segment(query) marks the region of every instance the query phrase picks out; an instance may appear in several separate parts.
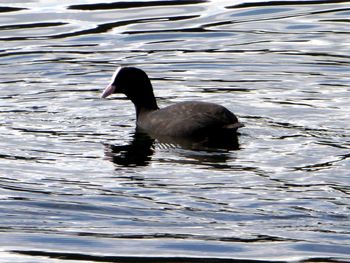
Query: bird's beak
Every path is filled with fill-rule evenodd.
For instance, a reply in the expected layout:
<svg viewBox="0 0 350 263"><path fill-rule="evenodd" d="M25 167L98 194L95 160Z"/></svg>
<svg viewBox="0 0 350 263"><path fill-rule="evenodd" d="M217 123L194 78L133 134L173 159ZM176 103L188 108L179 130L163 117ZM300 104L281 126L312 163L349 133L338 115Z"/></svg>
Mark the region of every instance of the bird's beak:
<svg viewBox="0 0 350 263"><path fill-rule="evenodd" d="M101 98L105 98L109 96L114 93L118 92L117 89L116 85L113 85L113 84L115 81L119 72L122 68L123 67L118 67L114 73L111 79L111 80L110 84L106 87L101 95Z"/></svg>
<svg viewBox="0 0 350 263"><path fill-rule="evenodd" d="M115 92L116 88L116 86L112 84L111 84L106 87L101 95L101 98L105 98L109 96Z"/></svg>

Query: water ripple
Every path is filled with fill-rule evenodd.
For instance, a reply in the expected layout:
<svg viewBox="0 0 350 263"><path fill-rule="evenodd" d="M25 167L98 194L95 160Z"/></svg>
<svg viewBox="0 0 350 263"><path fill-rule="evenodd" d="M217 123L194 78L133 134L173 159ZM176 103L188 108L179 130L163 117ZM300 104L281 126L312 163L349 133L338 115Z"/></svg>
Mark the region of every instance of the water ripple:
<svg viewBox="0 0 350 263"><path fill-rule="evenodd" d="M55 0L43 2L8 1L0 7L0 71L0 204L2 244L0 254L10 262L64 260L167 262L296 262L347 262L349 258L349 155L350 151L349 98L350 85L348 28L350 11L347 1L194 1L134 1L120 2ZM135 114L133 105L122 96L115 96L108 100L99 100L99 94L118 65L129 65L143 68L150 76L159 104L164 106L181 101L201 100L219 103L234 111L245 125L240 134L228 143L196 146L187 141L171 141L166 138L153 139L135 131Z"/></svg>

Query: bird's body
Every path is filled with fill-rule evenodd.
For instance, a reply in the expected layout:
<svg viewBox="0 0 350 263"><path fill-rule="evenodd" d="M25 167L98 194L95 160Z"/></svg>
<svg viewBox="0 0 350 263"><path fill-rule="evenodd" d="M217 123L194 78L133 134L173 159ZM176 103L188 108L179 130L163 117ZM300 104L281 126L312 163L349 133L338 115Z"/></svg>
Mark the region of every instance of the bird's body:
<svg viewBox="0 0 350 263"><path fill-rule="evenodd" d="M180 102L164 108L159 109L154 96L151 83L145 72L137 68L129 67L125 67L117 70L113 76L111 83L102 94L102 99L114 93L123 93L134 103L136 111L136 119L137 128L150 134L156 136L179 137L197 137L214 136L223 132L228 132L235 133L237 129L243 126L234 114L226 108L220 105L212 103L196 101Z"/></svg>
<svg viewBox="0 0 350 263"><path fill-rule="evenodd" d="M238 121L235 115L228 110L223 106L212 103L196 101L191 101L189 102L181 102L158 110L141 112L140 113L137 119L137 127L149 133L164 136L187 137L195 137L204 134L209 134L217 132L221 130L230 130L234 131L238 128L242 126Z"/></svg>

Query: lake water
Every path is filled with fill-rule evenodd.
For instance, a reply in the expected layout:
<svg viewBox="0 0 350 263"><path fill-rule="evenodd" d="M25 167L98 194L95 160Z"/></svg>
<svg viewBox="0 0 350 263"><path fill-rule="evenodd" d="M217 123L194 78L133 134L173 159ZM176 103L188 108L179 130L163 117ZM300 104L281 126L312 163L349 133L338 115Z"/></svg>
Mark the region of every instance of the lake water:
<svg viewBox="0 0 350 263"><path fill-rule="evenodd" d="M301 261L350 262L350 106L350 2L346 1L196 1L179 1L111 2L95 0L59 0L43 1L1 0L0 8L0 262L112 262L237 262L241 259L290 262ZM135 134L135 114L133 105L122 96L112 96L108 101L98 98L118 65L138 66L150 75L160 107L181 101L198 100L219 103L235 113L246 126L240 130L236 149L191 149L178 145L165 144Z"/></svg>

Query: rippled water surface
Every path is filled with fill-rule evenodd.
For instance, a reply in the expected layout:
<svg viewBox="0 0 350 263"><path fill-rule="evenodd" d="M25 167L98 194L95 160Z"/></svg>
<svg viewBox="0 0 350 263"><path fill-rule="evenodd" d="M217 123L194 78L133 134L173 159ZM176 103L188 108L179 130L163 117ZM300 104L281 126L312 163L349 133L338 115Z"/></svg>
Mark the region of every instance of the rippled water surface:
<svg viewBox="0 0 350 263"><path fill-rule="evenodd" d="M0 8L0 262L53 262L69 260L140 262L222 262L226 259L238 260L295 261L350 261L349 171L350 165L350 98L350 2L346 1L181 1L110 2L97 0L25 1L1 0ZM240 130L238 149L207 148L198 150L172 144L166 144L135 133L135 114L133 105L121 95L105 100L98 98L118 65L138 66L150 75L160 106L166 106L180 101L199 100L220 103L235 113L246 126Z"/></svg>

